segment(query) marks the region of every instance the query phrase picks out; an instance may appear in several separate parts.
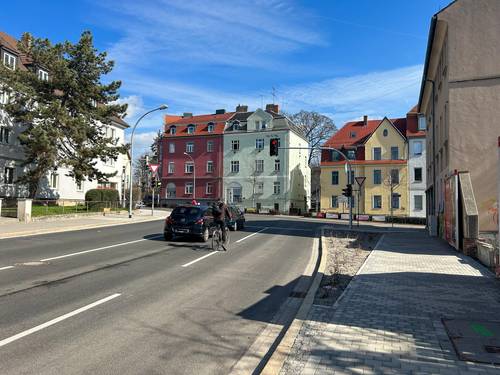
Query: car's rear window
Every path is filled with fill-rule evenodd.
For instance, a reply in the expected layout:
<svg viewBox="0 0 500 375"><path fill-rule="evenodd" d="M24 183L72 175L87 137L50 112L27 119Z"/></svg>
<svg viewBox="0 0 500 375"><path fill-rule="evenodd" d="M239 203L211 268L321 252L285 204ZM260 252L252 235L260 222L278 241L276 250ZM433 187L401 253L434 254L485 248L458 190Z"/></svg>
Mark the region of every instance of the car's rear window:
<svg viewBox="0 0 500 375"><path fill-rule="evenodd" d="M195 218L200 216L202 211L201 208L195 207L177 207L172 211L172 216L177 217L185 217L189 219Z"/></svg>

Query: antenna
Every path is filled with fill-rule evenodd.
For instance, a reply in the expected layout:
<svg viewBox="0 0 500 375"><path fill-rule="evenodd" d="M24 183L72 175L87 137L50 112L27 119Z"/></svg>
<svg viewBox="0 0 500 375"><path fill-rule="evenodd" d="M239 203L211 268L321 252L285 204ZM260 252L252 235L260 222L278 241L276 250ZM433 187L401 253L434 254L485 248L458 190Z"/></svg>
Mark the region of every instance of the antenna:
<svg viewBox="0 0 500 375"><path fill-rule="evenodd" d="M273 99L273 104L275 104L276 96L276 89L273 85L272 88L272 92L271 92Z"/></svg>

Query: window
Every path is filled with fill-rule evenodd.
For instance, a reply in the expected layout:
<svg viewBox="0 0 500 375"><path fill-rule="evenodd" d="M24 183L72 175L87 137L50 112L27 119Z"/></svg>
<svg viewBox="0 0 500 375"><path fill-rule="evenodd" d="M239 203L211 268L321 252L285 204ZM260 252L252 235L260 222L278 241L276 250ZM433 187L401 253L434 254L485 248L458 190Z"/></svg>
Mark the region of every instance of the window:
<svg viewBox="0 0 500 375"><path fill-rule="evenodd" d="M0 143L4 143L8 144L10 140L10 129L5 127L0 127Z"/></svg>
<svg viewBox="0 0 500 375"><path fill-rule="evenodd" d="M383 131L383 136L386 137L388 136L388 131L389 130L385 129Z"/></svg>
<svg viewBox="0 0 500 375"><path fill-rule="evenodd" d="M231 161L231 173L238 173L239 171L239 161Z"/></svg>
<svg viewBox="0 0 500 375"><path fill-rule="evenodd" d="M90 102L91 106L95 108L97 108L97 101L95 99L91 99ZM40 76L39 77L41 80ZM48 76L47 79L48 81Z"/></svg>
<svg viewBox="0 0 500 375"><path fill-rule="evenodd" d="M170 134L172 135L176 134L176 128L175 126L171 126L170 129Z"/></svg>
<svg viewBox="0 0 500 375"><path fill-rule="evenodd" d="M239 130L240 128L240 123L239 121L235 121L231 124L233 125L233 130Z"/></svg>
<svg viewBox="0 0 500 375"><path fill-rule="evenodd" d="M398 160L399 158L399 148L396 146L392 146L391 149L391 159L394 160Z"/></svg>
<svg viewBox="0 0 500 375"><path fill-rule="evenodd" d="M12 70L14 70L16 66L16 56L4 51L3 62L6 67Z"/></svg>
<svg viewBox="0 0 500 375"><path fill-rule="evenodd" d="M350 137L352 138L356 138L356 132L352 131L350 133Z"/></svg>
<svg viewBox="0 0 500 375"><path fill-rule="evenodd" d="M267 128L267 124L266 121L261 121L261 130L263 130Z"/></svg>
<svg viewBox="0 0 500 375"><path fill-rule="evenodd" d="M337 208L339 207L338 202L338 196L332 196L331 199L331 207L333 208Z"/></svg>
<svg viewBox="0 0 500 375"><path fill-rule="evenodd" d="M256 146L255 146L257 150L261 150L264 149L264 139L256 139Z"/></svg>
<svg viewBox="0 0 500 375"><path fill-rule="evenodd" d="M275 160L275 166L274 168L275 172L279 172L280 170L280 160L276 159L278 160Z"/></svg>
<svg viewBox="0 0 500 375"><path fill-rule="evenodd" d="M115 140L116 138L116 129L112 128L111 129L111 136L112 140Z"/></svg>
<svg viewBox="0 0 500 375"><path fill-rule="evenodd" d="M214 142L212 141L207 141L207 152L213 152L214 146Z"/></svg>
<svg viewBox="0 0 500 375"><path fill-rule="evenodd" d="M423 142L421 141L415 141L413 144L413 153L415 156L422 155L423 147Z"/></svg>
<svg viewBox="0 0 500 375"><path fill-rule="evenodd" d="M255 160L255 172L258 173L262 173L264 170L264 160Z"/></svg>
<svg viewBox="0 0 500 375"><path fill-rule="evenodd" d="M213 184L211 183L206 183L206 194L213 194Z"/></svg>
<svg viewBox="0 0 500 375"><path fill-rule="evenodd" d="M174 142L170 142L169 145L169 153L175 153L175 144Z"/></svg>
<svg viewBox="0 0 500 375"><path fill-rule="evenodd" d="M210 133L214 131L214 123L208 123L207 130Z"/></svg>
<svg viewBox="0 0 500 375"><path fill-rule="evenodd" d="M425 116L419 116L418 119L418 130L423 131L425 131L427 129Z"/></svg>
<svg viewBox="0 0 500 375"><path fill-rule="evenodd" d="M191 182L186 182L185 185L185 194L193 194L193 183Z"/></svg>
<svg viewBox="0 0 500 375"><path fill-rule="evenodd" d="M190 142L189 142L187 143L186 144L186 153L193 153L194 151L194 143Z"/></svg>
<svg viewBox="0 0 500 375"><path fill-rule="evenodd" d="M372 198L373 209L381 209L382 207L382 196L378 195L374 195Z"/></svg>
<svg viewBox="0 0 500 375"><path fill-rule="evenodd" d="M13 184L14 178L14 168L12 167L6 167L4 170L4 184Z"/></svg>
<svg viewBox="0 0 500 375"><path fill-rule="evenodd" d="M189 134L193 134L195 129L195 126L193 125L188 125L187 129L187 133Z"/></svg>
<svg viewBox="0 0 500 375"><path fill-rule="evenodd" d="M4 105L9 103L10 99L10 95L6 92L4 91L0 91L0 104L2 104Z"/></svg>
<svg viewBox="0 0 500 375"><path fill-rule="evenodd" d="M255 121L255 129L258 130L260 129L260 121L256 120L258 121Z"/></svg>
<svg viewBox="0 0 500 375"><path fill-rule="evenodd" d="M38 69L38 73L37 74L39 79L43 81L48 81L49 75L48 77L48 72L41 69Z"/></svg>
<svg viewBox="0 0 500 375"><path fill-rule="evenodd" d="M185 173L189 173L189 174L194 172L194 166L193 162L186 162L185 165Z"/></svg>
<svg viewBox="0 0 500 375"><path fill-rule="evenodd" d="M417 182L422 182L422 168L414 168L414 181Z"/></svg>
<svg viewBox="0 0 500 375"><path fill-rule="evenodd" d="M277 195L281 193L280 183L281 182L277 181L275 182L274 183L274 194Z"/></svg>
<svg viewBox="0 0 500 375"><path fill-rule="evenodd" d="M382 183L382 179L381 170L374 170L373 173L373 184L376 185L380 185Z"/></svg>
<svg viewBox="0 0 500 375"><path fill-rule="evenodd" d="M337 171L332 171L331 174L331 181L332 185L338 185L339 183L339 172Z"/></svg>
<svg viewBox="0 0 500 375"><path fill-rule="evenodd" d="M176 185L173 183L168 183L166 188L167 190L167 198L175 198L176 196Z"/></svg>
<svg viewBox="0 0 500 375"><path fill-rule="evenodd" d="M400 206L399 201L400 195L397 193L393 193L392 196L391 203L391 207L397 209L399 209Z"/></svg>
<svg viewBox="0 0 500 375"><path fill-rule="evenodd" d="M392 169L391 172L391 183L392 185L399 184L399 170L397 169Z"/></svg>
<svg viewBox="0 0 500 375"><path fill-rule="evenodd" d="M49 177L49 187L55 189L59 188L58 187L58 174L56 173L51 173Z"/></svg>
<svg viewBox="0 0 500 375"><path fill-rule="evenodd" d="M381 148L379 147L374 147L373 150L373 160L381 160Z"/></svg>
<svg viewBox="0 0 500 375"><path fill-rule="evenodd" d="M169 174L173 174L175 171L175 163L173 162L169 162L168 165L168 172Z"/></svg>
<svg viewBox="0 0 500 375"><path fill-rule="evenodd" d="M82 192L83 190L83 181L75 181L76 186L76 190L79 192Z"/></svg>
<svg viewBox="0 0 500 375"><path fill-rule="evenodd" d="M234 151L238 151L240 147L240 145L239 140L232 140L231 146L232 144L232 150Z"/></svg>
<svg viewBox="0 0 500 375"><path fill-rule="evenodd" d="M347 158L350 160L354 160L356 156L355 150L348 150L347 153Z"/></svg>
<svg viewBox="0 0 500 375"><path fill-rule="evenodd" d="M206 168L208 173L212 173L214 170L214 166L213 161L207 161L207 165Z"/></svg>
<svg viewBox="0 0 500 375"><path fill-rule="evenodd" d="M417 211L421 211L423 208L423 196L421 195L415 195L414 198L414 209Z"/></svg>
<svg viewBox="0 0 500 375"><path fill-rule="evenodd" d="M264 190L264 183L262 182L257 182L255 186L255 193L258 194L263 194Z"/></svg>

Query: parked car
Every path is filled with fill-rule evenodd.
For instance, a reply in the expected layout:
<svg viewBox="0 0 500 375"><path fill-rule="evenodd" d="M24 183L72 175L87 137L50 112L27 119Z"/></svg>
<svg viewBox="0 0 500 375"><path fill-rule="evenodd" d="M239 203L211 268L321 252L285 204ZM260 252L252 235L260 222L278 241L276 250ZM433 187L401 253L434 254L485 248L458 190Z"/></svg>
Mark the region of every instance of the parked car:
<svg viewBox="0 0 500 375"><path fill-rule="evenodd" d="M228 208L231 214L231 219L227 218L226 219L226 224L229 229L233 231L237 231L239 229L243 229L245 224L245 218L244 214L237 206L229 205L228 204Z"/></svg>
<svg viewBox="0 0 500 375"><path fill-rule="evenodd" d="M209 207L205 206L181 205L175 208L165 222L164 231L164 239L170 241L176 236L196 237L206 243L211 235L211 228L213 220Z"/></svg>

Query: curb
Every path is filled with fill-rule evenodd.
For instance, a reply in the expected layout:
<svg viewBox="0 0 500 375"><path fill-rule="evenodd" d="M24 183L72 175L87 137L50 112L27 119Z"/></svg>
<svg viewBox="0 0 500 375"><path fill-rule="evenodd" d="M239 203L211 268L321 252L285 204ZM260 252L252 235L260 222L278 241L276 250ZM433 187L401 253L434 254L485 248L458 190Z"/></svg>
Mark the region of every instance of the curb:
<svg viewBox="0 0 500 375"><path fill-rule="evenodd" d="M5 239L11 238L26 237L38 235L58 233L81 230L87 229L91 229L109 227L123 225L137 224L154 221L165 220L165 217L156 217L143 220L130 222L110 223L92 224L63 228L53 228L49 230L41 229L43 230L30 231L18 232L2 233L0 236L0 240Z"/></svg>
<svg viewBox="0 0 500 375"><path fill-rule="evenodd" d="M287 357L291 351L293 345L301 329L314 302L314 297L323 277L327 262L327 246L325 246L324 229L321 229L321 234L319 242L318 260L319 262L318 268L314 274L314 278L310 286L305 298L300 307L295 317L285 332L283 337L269 359L262 371L261 374L266 375L272 375L279 374Z"/></svg>

